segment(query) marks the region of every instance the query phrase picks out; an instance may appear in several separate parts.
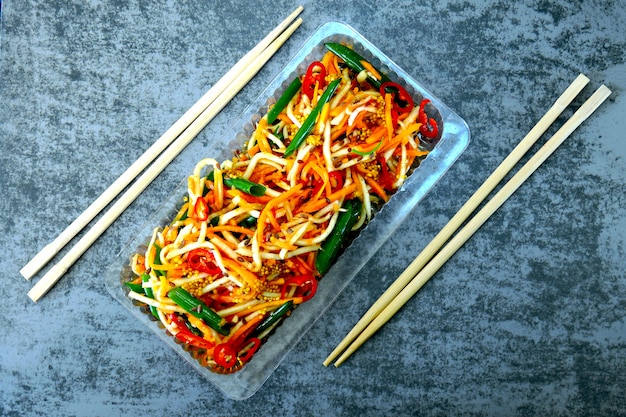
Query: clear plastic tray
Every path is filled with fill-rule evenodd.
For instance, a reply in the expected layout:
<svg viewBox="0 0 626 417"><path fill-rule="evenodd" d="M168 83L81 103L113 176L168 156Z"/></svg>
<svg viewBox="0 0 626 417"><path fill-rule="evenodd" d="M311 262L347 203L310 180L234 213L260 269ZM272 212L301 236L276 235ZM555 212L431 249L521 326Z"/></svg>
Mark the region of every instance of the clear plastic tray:
<svg viewBox="0 0 626 417"><path fill-rule="evenodd" d="M240 400L251 397L270 376L305 333L326 310L366 263L397 228L409 213L444 174L469 144L470 135L467 123L352 28L342 23L330 22L319 27L254 103L250 105L223 138L229 149L216 156L210 149L210 156L219 160L231 159L233 150L239 149L252 131L255 122L267 111L268 105L274 103L295 75L303 73L311 62L319 59L324 55L324 42L344 42L350 45L367 60L384 72L393 80L401 82L416 99L429 98L439 113L436 118L443 129L440 140L418 168L412 173L403 186L382 208L321 280L314 298L298 307L240 371L229 375L216 374L205 368L155 321L127 297L123 282L127 281L132 273L129 266L130 257L147 244L155 227L166 225L175 213L186 191L186 180L175 190L171 196L145 225L136 238L120 252L105 274L105 285L111 295L188 362L229 398Z"/></svg>

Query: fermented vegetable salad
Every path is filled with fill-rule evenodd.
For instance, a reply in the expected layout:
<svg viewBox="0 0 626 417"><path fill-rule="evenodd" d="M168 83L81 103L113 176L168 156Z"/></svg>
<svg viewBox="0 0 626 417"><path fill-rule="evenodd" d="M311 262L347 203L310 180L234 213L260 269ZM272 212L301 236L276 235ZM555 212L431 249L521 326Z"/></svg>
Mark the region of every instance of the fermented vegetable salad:
<svg viewBox="0 0 626 417"><path fill-rule="evenodd" d="M126 283L129 297L145 308L204 366L218 373L230 373L242 368L254 355L276 327L299 305L315 296L318 283L353 237L372 219L376 210L390 198L438 140L442 127L427 113L433 109L426 98L417 103L401 84L394 82L346 45L328 42L323 57L309 65L306 71L294 78L285 91L256 124L254 132L230 160L222 161L206 158L198 162L187 182L187 195L173 220L165 227L155 229L145 252L134 254L131 263L134 279Z"/></svg>

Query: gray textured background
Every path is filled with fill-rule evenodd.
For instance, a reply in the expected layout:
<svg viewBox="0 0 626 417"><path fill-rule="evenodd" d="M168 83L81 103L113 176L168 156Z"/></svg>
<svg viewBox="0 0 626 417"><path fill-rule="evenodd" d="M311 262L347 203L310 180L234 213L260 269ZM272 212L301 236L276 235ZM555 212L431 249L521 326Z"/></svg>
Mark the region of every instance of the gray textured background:
<svg viewBox="0 0 626 417"><path fill-rule="evenodd" d="M626 138L625 10L621 1L399 1L305 1L304 24L282 50L70 270L60 283L37 305L25 296L31 285L17 271L59 233L247 51L298 4L290 1L252 2L4 0L0 36L0 228L2 233L0 335L0 416L286 415L435 416L466 415L489 416L626 416ZM103 290L102 273L114 255L137 233L143 221L187 174L199 155L210 154L212 145L320 24L333 19L349 23L467 120L474 140L458 162L340 297L250 401L229 401L135 320ZM563 145L528 182L365 347L341 368L324 368L320 363L364 312L499 163L580 71L593 79L586 95L604 81L615 91L611 99Z"/></svg>

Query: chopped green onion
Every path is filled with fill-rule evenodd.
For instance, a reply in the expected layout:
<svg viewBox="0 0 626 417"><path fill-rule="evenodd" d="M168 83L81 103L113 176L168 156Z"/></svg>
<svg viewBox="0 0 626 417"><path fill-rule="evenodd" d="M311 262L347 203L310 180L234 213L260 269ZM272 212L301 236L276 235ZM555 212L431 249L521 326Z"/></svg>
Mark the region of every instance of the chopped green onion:
<svg viewBox="0 0 626 417"><path fill-rule="evenodd" d="M298 77L296 77L281 96L271 109L267 112L267 121L268 125L272 125L278 116L297 92L300 88L302 83Z"/></svg>

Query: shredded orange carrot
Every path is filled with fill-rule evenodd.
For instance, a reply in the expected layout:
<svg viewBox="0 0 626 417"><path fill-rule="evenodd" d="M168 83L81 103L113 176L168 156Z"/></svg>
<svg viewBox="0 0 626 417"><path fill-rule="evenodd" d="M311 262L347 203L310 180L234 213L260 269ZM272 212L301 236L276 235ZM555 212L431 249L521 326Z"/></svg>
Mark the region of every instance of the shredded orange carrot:
<svg viewBox="0 0 626 417"><path fill-rule="evenodd" d="M235 346L244 341L239 339L246 336L249 331L253 328L263 319L263 315L258 314L242 326L237 329L237 331L232 334L227 340L231 345Z"/></svg>
<svg viewBox="0 0 626 417"><path fill-rule="evenodd" d="M330 105L329 101L323 106L318 119L317 126L317 131L321 133L327 121L329 113Z"/></svg>
<svg viewBox="0 0 626 417"><path fill-rule="evenodd" d="M210 228L207 231L207 238L217 247L224 251L228 248L232 250L234 250L238 247L234 243L224 239L218 235L212 232Z"/></svg>
<svg viewBox="0 0 626 417"><path fill-rule="evenodd" d="M251 288L251 289L255 291L259 290L258 286L259 280L257 276L251 271L244 267L238 262L225 257L221 259L225 267L232 270L238 274Z"/></svg>
<svg viewBox="0 0 626 417"><path fill-rule="evenodd" d="M366 70L374 76L377 80L381 80L382 78L381 74L368 62L364 60L361 60L360 62Z"/></svg>
<svg viewBox="0 0 626 417"><path fill-rule="evenodd" d="M386 131L385 127L381 126L380 126L376 128L366 140L366 143L371 144L377 142L378 142L383 138Z"/></svg>
<svg viewBox="0 0 626 417"><path fill-rule="evenodd" d="M335 117L342 113L349 107L349 103L344 101L345 102L340 102L337 106L330 110L330 116L334 118Z"/></svg>
<svg viewBox="0 0 626 417"><path fill-rule="evenodd" d="M249 235L253 235L254 232L247 228L241 227L242 226L237 226L235 221L235 225L222 225L214 226L209 229L210 231L215 233L216 232L227 231L237 233L241 233Z"/></svg>
<svg viewBox="0 0 626 417"><path fill-rule="evenodd" d="M327 198L310 201L300 207L300 212L309 213L319 210L329 204L340 199L349 195L356 191L357 185L353 183L325 197Z"/></svg>
<svg viewBox="0 0 626 417"><path fill-rule="evenodd" d="M389 197L383 188L378 183L378 182L369 177L365 176L364 178L366 182L378 196L382 198L385 202L388 201Z"/></svg>
<svg viewBox="0 0 626 417"><path fill-rule="evenodd" d="M289 117L285 112L281 112L278 116L278 119L284 123L288 124L291 123L291 119Z"/></svg>
<svg viewBox="0 0 626 417"><path fill-rule="evenodd" d="M289 301L293 301L293 303L297 305L302 303L302 297L291 297L283 299L279 299L256 304L245 310L246 315L256 311L274 308L278 307L284 304Z"/></svg>
<svg viewBox="0 0 626 417"><path fill-rule="evenodd" d="M255 137L258 145L261 152L271 153L271 148L268 142L267 137L268 133L267 128L267 119L263 118L259 120L257 128L255 132Z"/></svg>
<svg viewBox="0 0 626 417"><path fill-rule="evenodd" d="M268 202L264 209L262 211L257 222L257 230L256 232L258 241L263 241L264 235L265 224L267 221L271 211L280 204L300 192L302 188L302 184L296 184L294 187Z"/></svg>
<svg viewBox="0 0 626 417"><path fill-rule="evenodd" d="M250 156L254 156L255 155L259 152L260 148L258 143L248 149L248 153Z"/></svg>
<svg viewBox="0 0 626 417"><path fill-rule="evenodd" d="M352 125L347 127L346 134L349 134L355 129L364 127L363 120L368 113L365 111L360 111L354 120Z"/></svg>
<svg viewBox="0 0 626 417"><path fill-rule="evenodd" d="M183 268L179 267L180 268L175 268L167 271L166 274L167 278L169 279L173 279L180 278L184 276L185 272Z"/></svg>
<svg viewBox="0 0 626 417"><path fill-rule="evenodd" d="M223 182L222 171L218 169L214 170L214 176L213 180L214 186L215 206L218 211L223 208L223 189L224 187Z"/></svg>
<svg viewBox="0 0 626 417"><path fill-rule="evenodd" d="M347 129L347 125L345 124L340 128L338 129L333 132L331 132L331 141L333 141L333 142L340 137L345 134Z"/></svg>
<svg viewBox="0 0 626 417"><path fill-rule="evenodd" d="M381 148L381 152L384 152L388 150L392 149L396 147L402 143L406 144L410 135L411 135L418 131L421 125L418 123L413 123L408 126L399 133L399 134L394 137L386 144Z"/></svg>
<svg viewBox="0 0 626 417"><path fill-rule="evenodd" d="M419 157L427 155L429 152L425 150L413 149L407 149L407 156Z"/></svg>

